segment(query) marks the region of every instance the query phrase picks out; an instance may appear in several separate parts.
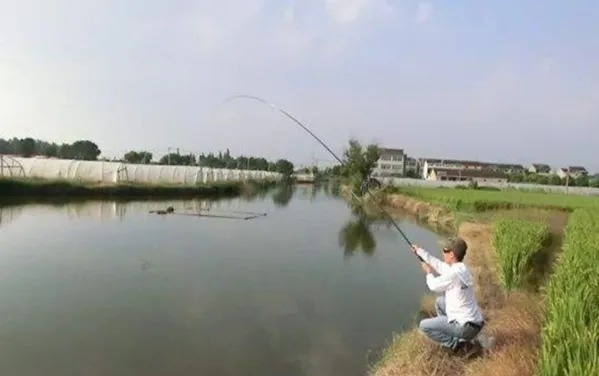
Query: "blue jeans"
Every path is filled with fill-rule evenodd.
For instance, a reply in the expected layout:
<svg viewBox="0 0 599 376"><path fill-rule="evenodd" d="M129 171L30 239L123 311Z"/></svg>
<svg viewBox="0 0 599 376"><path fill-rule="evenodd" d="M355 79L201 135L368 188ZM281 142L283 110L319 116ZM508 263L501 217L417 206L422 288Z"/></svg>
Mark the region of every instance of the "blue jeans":
<svg viewBox="0 0 599 376"><path fill-rule="evenodd" d="M421 321L419 326L421 331L425 333L429 338L441 345L448 348L455 349L460 341L469 341L477 335L480 329L469 325L462 325L454 321L449 322L445 312L445 298L441 296L436 298L435 306L437 317L425 319Z"/></svg>

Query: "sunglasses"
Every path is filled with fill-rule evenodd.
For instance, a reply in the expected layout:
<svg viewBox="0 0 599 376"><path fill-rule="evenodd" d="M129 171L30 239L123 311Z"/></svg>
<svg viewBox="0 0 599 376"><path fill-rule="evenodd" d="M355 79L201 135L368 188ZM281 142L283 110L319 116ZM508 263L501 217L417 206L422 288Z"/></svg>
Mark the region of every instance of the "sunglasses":
<svg viewBox="0 0 599 376"><path fill-rule="evenodd" d="M446 248L444 248L442 249L443 253L447 253L451 252L451 250Z"/></svg>

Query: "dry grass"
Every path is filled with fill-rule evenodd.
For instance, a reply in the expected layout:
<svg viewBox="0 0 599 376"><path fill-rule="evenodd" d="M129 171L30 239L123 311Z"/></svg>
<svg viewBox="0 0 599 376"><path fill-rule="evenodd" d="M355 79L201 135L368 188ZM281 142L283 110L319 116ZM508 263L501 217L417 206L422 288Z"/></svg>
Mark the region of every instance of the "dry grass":
<svg viewBox="0 0 599 376"><path fill-rule="evenodd" d="M484 331L496 337L497 341L496 348L473 360L466 360L449 354L426 338L416 329L395 337L392 343L386 350L381 360L373 367L372 374L376 376L409 375L491 375L511 375L526 376L535 374L540 334L540 297L534 293L518 292L507 295L503 292L498 279L496 254L492 245L492 225L488 223L463 222L459 227L458 233L469 243L469 249L465 261L476 279L478 301L488 322ZM453 221L451 214L441 209L434 209L431 205L408 198L402 198L394 194L389 203L398 205L405 210L425 211L433 214L430 219L442 218L443 222ZM426 314L434 313L434 296L424 296L421 311Z"/></svg>

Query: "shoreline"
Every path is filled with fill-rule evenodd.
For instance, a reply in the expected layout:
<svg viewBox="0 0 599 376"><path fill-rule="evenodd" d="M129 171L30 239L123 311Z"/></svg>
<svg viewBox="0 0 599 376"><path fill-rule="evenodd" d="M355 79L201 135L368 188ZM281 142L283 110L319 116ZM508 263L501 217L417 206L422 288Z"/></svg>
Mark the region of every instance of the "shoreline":
<svg viewBox="0 0 599 376"><path fill-rule="evenodd" d="M542 313L541 296L535 291L518 291L506 293L499 282L498 263L492 241L493 227L486 219L474 217L462 218L460 214L443 207L434 205L421 199L399 193L381 193L381 199L385 209L398 210L408 213L431 227L438 226L464 238L469 245L469 251L465 260L476 280L478 302L488 322L483 331L497 338L497 347L476 359L467 361L457 357L451 357L419 332L416 321L413 328L401 333L394 333L392 341L385 346L381 357L376 363L369 365L369 376L421 375L481 375L486 374L535 375L537 367L537 353L539 348ZM547 248L554 252L561 247L561 230L566 220L561 220L553 226L552 242ZM420 316L429 317L434 310L434 294L430 293L423 295ZM428 250L434 254L436 250Z"/></svg>
<svg viewBox="0 0 599 376"><path fill-rule="evenodd" d="M33 199L43 201L50 201L64 199L119 199L170 198L174 197L189 198L193 197L204 198L217 198L234 197L244 194L252 194L275 186L277 182L269 181L215 182L196 185L169 185L165 184L155 185L122 183L106 184L79 182L64 180L51 180L0 178L0 200L8 200Z"/></svg>

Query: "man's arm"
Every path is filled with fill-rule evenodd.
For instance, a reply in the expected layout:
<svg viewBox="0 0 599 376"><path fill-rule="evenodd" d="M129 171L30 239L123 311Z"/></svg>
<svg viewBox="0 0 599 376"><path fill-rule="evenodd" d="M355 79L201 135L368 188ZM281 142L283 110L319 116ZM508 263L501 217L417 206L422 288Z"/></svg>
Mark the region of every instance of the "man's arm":
<svg viewBox="0 0 599 376"><path fill-rule="evenodd" d="M436 292L442 292L447 290L452 284L454 280L456 275L454 271L450 269L450 270L443 274L435 278L432 273L426 273L426 281L427 285L431 291Z"/></svg>
<svg viewBox="0 0 599 376"><path fill-rule="evenodd" d="M437 273L442 274L449 270L450 266L439 259L432 256L427 251L422 248L415 246L415 250L416 254L422 258L424 262L430 265Z"/></svg>

